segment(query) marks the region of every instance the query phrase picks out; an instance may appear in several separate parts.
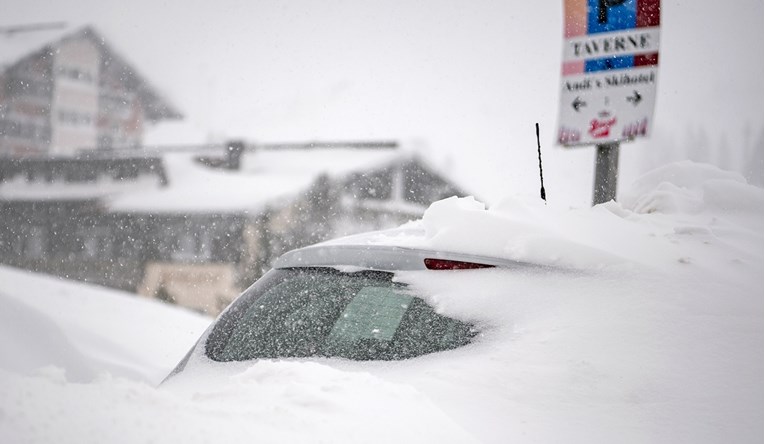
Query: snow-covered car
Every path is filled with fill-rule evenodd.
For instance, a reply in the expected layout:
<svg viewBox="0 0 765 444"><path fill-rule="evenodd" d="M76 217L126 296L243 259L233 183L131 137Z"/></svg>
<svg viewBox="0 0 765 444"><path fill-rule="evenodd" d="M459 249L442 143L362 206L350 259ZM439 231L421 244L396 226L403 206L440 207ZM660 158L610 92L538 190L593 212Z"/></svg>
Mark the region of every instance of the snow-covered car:
<svg viewBox="0 0 765 444"><path fill-rule="evenodd" d="M206 331L162 387L159 405L198 413L190 430L210 430L238 438L267 430L272 442L762 442L762 191L727 173L701 166L680 163L644 176L624 203L613 202L586 209L571 209L508 197L489 209L471 198L451 198L432 204L422 219L395 230L351 237L289 252L274 264L274 269L242 294Z"/></svg>
<svg viewBox="0 0 765 444"><path fill-rule="evenodd" d="M358 361L387 361L402 360L461 347L470 344L481 331L481 326L470 321L441 314L429 303L428 296L396 276L403 272L440 273L446 270L470 270L488 268L515 268L527 266L521 263L499 258L388 245L376 245L370 240L381 237L395 238L407 230L393 230L386 232L354 236L289 252L279 258L271 271L256 282L231 304L204 335L196 346L174 370L172 376L201 361L219 362L293 358L335 358Z"/></svg>

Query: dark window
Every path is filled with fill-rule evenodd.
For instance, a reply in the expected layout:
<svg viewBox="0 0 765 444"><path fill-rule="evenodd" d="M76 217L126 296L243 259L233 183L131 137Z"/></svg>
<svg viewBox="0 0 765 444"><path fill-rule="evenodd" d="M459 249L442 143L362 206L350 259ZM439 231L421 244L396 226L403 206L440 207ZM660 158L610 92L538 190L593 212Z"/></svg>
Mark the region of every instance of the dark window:
<svg viewBox="0 0 765 444"><path fill-rule="evenodd" d="M406 165L403 169L405 191L404 196L407 201L423 205L428 205L433 202L458 194L458 191L454 189L447 183L441 179L415 163Z"/></svg>
<svg viewBox="0 0 765 444"><path fill-rule="evenodd" d="M207 342L206 353L211 359L219 361L239 361L262 358L308 357L312 356L337 357L355 360L399 360L456 348L468 344L477 333L470 324L438 314L419 297L402 284L392 282L390 273L372 272L342 273L334 269L313 269L273 270L241 296L216 324Z"/></svg>
<svg viewBox="0 0 765 444"><path fill-rule="evenodd" d="M89 229L81 231L79 235L83 243L83 255L88 258L108 259L113 257L113 238L112 230L108 227L93 227Z"/></svg>
<svg viewBox="0 0 765 444"><path fill-rule="evenodd" d="M15 253L19 256L29 259L40 259L44 257L47 241L47 233L44 227L36 226L25 226L20 229L20 235L15 244Z"/></svg>
<svg viewBox="0 0 765 444"><path fill-rule="evenodd" d="M350 183L350 190L354 197L361 200L365 199L384 200L388 200L392 198L392 191L393 175L392 170L388 169L371 173L354 175Z"/></svg>

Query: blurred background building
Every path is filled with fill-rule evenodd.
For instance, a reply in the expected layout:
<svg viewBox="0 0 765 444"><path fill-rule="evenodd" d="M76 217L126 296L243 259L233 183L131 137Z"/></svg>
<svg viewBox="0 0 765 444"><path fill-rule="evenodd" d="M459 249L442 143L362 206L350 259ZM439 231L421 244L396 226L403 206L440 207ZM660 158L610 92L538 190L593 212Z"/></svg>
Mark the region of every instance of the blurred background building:
<svg viewBox="0 0 765 444"><path fill-rule="evenodd" d="M177 148L172 152L137 150L86 153L75 157L32 157L0 160L0 211L4 225L0 235L0 263L133 291L215 314L269 268L274 259L288 250L342 235L395 226L420 217L431 202L464 192L428 166L427 161L400 150L395 142L320 143L283 145L260 145L235 142L227 145Z"/></svg>
<svg viewBox="0 0 765 444"><path fill-rule="evenodd" d="M54 155L70 155L80 150L137 147L141 145L145 125L163 120L181 118L181 114L155 91L152 86L91 27L85 27L74 32L66 33L52 41L42 43L33 29L17 31L28 35L6 37L0 46L0 155L11 156ZM50 32L44 32L44 38L50 38Z"/></svg>
<svg viewBox="0 0 765 444"><path fill-rule="evenodd" d="M5 39L0 55L0 167L0 263L132 291L214 314L227 305L237 294L270 268L272 261L286 251L337 236L393 226L420 217L431 202L463 192L423 158L401 149L397 141L369 141L268 144L237 141L222 144L145 147L141 141L146 125L183 116L90 26L43 43L31 29L21 40Z"/></svg>

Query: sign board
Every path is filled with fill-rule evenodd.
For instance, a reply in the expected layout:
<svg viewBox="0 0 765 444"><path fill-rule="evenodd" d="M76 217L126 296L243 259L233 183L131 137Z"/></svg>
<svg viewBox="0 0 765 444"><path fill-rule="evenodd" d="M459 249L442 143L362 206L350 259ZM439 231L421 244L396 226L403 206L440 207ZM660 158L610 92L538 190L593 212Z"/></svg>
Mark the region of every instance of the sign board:
<svg viewBox="0 0 765 444"><path fill-rule="evenodd" d="M564 44L560 96L558 143L564 146L602 144L647 136L651 129L656 89L659 53L660 0L564 0Z"/></svg>

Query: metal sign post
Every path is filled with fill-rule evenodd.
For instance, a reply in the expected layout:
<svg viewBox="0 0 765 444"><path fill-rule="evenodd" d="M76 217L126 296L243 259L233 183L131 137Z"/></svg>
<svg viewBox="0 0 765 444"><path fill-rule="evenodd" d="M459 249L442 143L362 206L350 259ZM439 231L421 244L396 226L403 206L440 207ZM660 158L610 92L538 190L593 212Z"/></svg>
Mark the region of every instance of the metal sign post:
<svg viewBox="0 0 765 444"><path fill-rule="evenodd" d="M618 169L618 156L619 142L648 136L651 130L658 72L659 48L660 0L564 0L565 18L563 59L559 114L558 143L566 147L596 145L597 149L593 195L595 205L615 198Z"/></svg>
<svg viewBox="0 0 765 444"><path fill-rule="evenodd" d="M593 190L593 205L610 201L616 199L616 187L618 175L619 142L596 145L595 179Z"/></svg>

